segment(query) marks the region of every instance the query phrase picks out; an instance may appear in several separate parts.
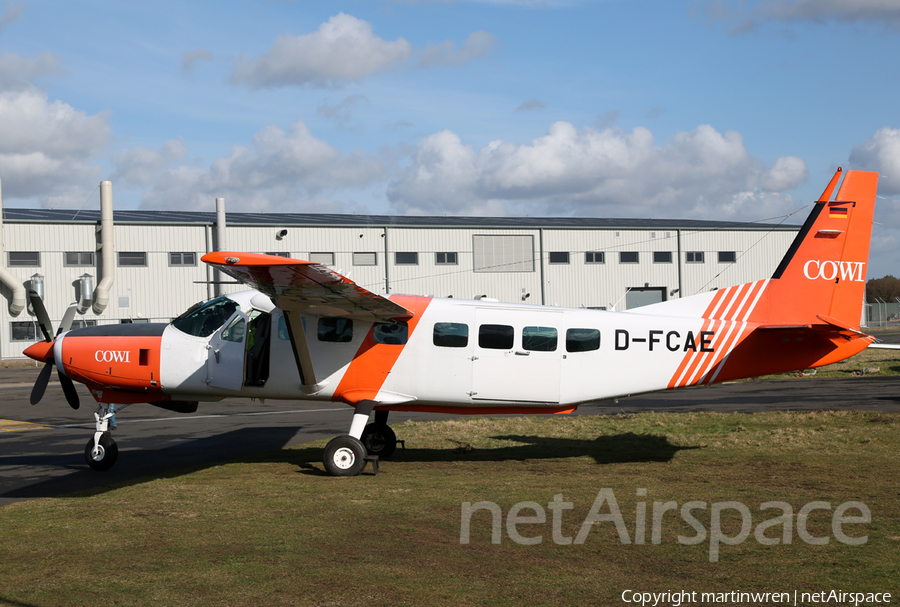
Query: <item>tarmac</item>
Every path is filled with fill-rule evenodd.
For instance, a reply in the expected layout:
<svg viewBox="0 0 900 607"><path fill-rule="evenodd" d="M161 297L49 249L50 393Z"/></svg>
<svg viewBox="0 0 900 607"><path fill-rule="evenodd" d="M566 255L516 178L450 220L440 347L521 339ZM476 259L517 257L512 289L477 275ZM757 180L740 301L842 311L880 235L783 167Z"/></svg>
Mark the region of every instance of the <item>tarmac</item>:
<svg viewBox="0 0 900 607"><path fill-rule="evenodd" d="M51 382L41 403L33 407L28 403L31 389L40 369L36 368L0 369L0 507L23 500L61 496L72 492L123 483L200 466L209 466L272 450L348 433L353 409L343 404L308 401L267 400L264 404L247 398L229 398L217 403L202 403L195 414L178 414L145 404L133 405L117 415L118 428L113 435L119 447L118 463L105 473L89 469L84 458L85 443L93 437L95 403L85 387L76 383L82 406L77 412L68 406L58 382ZM735 383L647 394L580 405L574 415L601 415L655 411L687 412L692 411L745 412L836 409L881 412L900 412L900 375L844 378L816 378ZM448 415L393 412L390 416L390 424L411 420L452 418ZM900 330L896 335L878 334L885 342L900 342Z"/></svg>

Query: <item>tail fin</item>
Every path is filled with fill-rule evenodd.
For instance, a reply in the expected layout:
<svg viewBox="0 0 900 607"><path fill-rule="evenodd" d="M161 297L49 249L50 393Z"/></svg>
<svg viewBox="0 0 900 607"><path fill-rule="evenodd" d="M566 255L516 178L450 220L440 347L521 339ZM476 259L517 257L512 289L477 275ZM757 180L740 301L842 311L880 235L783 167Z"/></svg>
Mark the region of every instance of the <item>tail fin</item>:
<svg viewBox="0 0 900 607"><path fill-rule="evenodd" d="M828 324L845 327L859 327L866 284L866 274L878 177L878 172L848 171L834 200L829 200L841 174L839 169L813 209L767 286L765 296L749 320L760 323L788 325Z"/></svg>

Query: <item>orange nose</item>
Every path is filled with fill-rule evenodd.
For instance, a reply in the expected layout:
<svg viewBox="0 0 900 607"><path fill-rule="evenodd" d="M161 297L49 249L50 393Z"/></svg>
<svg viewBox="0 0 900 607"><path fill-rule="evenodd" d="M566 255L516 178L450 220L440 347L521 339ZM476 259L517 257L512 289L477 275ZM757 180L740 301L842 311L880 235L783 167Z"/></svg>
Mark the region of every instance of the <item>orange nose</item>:
<svg viewBox="0 0 900 607"><path fill-rule="evenodd" d="M52 353L54 342L50 342L42 341L34 344L25 349L23 353L34 360L43 362L52 357Z"/></svg>

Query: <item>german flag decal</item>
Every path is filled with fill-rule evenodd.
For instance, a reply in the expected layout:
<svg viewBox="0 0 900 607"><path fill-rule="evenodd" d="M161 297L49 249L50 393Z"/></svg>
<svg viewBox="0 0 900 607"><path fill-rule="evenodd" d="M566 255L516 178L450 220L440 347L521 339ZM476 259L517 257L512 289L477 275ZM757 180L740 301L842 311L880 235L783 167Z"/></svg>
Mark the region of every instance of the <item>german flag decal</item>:
<svg viewBox="0 0 900 607"><path fill-rule="evenodd" d="M847 219L848 215L848 207L831 207L829 210L829 217L834 218Z"/></svg>

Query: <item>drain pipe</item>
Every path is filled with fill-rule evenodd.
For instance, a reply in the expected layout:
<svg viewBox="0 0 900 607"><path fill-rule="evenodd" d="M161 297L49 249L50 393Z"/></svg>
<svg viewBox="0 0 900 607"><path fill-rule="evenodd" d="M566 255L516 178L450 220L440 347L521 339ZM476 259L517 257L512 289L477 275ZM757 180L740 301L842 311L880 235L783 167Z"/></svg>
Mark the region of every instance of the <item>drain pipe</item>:
<svg viewBox="0 0 900 607"><path fill-rule="evenodd" d="M93 311L97 315L102 314L107 307L109 300L109 293L115 279L115 251L113 227L112 181L102 181L100 185L101 220L100 232L101 236L101 242L100 246L102 265L101 279L94 293Z"/></svg>
<svg viewBox="0 0 900 607"><path fill-rule="evenodd" d="M0 262L0 282L8 287L12 292L12 300L9 306L9 311L12 316L17 316L26 308L26 295L24 285L15 278L5 267L5 259ZM3 239L2 194L2 183L0 183L0 257L4 256L5 250Z"/></svg>
<svg viewBox="0 0 900 607"><path fill-rule="evenodd" d="M226 222L225 203L224 198L215 198L216 210L216 222L215 245L217 251L221 251L226 250ZM215 287L215 294L217 297L224 294L224 286L222 283L224 276L217 268L214 273Z"/></svg>

